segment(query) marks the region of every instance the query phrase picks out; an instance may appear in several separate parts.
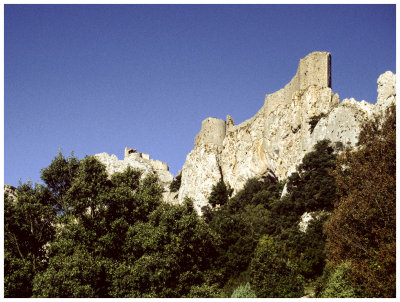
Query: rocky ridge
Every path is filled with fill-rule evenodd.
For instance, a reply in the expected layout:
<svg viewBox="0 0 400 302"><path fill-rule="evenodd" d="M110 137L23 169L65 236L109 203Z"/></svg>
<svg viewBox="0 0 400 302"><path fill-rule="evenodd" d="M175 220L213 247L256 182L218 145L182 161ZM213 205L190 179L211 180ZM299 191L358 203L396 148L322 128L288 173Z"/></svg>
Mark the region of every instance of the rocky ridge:
<svg viewBox="0 0 400 302"><path fill-rule="evenodd" d="M344 99L341 103L338 95L333 93L331 86L331 55L326 52L313 52L301 60L296 75L284 88L274 93L266 95L264 104L254 117L238 125L234 125L233 118L228 115L226 121L215 118L208 118L203 121L201 130L195 139L194 149L188 154L182 170L182 182L179 192L178 201L182 202L186 196L193 199L197 211L201 214L201 207L207 205L207 201L213 185L219 181L221 177L235 189L234 193L241 189L249 178L271 175L281 180L286 178L294 171L306 153L310 152L317 141L327 139L347 145L355 145L361 128L361 124L386 108L396 100L395 75L389 71L378 77L378 99L376 105L363 101L359 102L353 99ZM313 130L309 122L312 117L319 119Z"/></svg>
<svg viewBox="0 0 400 302"><path fill-rule="evenodd" d="M151 173L156 174L164 191L163 197L166 202L181 203L187 197L192 198L196 210L201 216L201 208L208 204L208 198L212 188L221 178L234 189L234 194L242 189L247 179L254 177L260 178L270 176L283 180L293 172L306 153L310 152L317 141L324 139L354 146L357 142L362 123L370 119L376 114L382 113L390 105L396 102L396 76L389 70L378 77L378 97L375 105L364 101L359 102L353 98L340 101L338 95L333 93L331 86L331 55L326 52L314 52L300 60L296 74L284 88L271 94L266 95L264 104L254 117L236 126L233 119L229 114L225 120L209 117L202 122L201 130L195 138L194 148L188 155L181 171L181 185L178 193L170 191L170 185L174 178L170 172L167 164L158 160L152 160L148 154L138 153L135 149L125 148L124 160L119 160L117 156L104 153L93 155L105 165L108 175L124 171L128 166L142 171L142 179ZM4 191L12 200L16 200L17 189L5 184ZM319 117L315 127L311 128L310 119ZM304 223L305 227L311 216L306 216Z"/></svg>
<svg viewBox="0 0 400 302"><path fill-rule="evenodd" d="M116 155L110 155L104 152L99 154L96 154L93 156L106 166L106 171L108 175L111 175L118 172L122 172L129 166L134 169L142 170L142 178L146 177L149 174L153 173L157 175L159 180L160 184L164 191L163 196L165 200L173 200L176 194L170 193L169 186L174 178L170 172L167 163L158 160L154 160L150 159L150 155L143 153L138 153L136 149L129 148L125 148L125 155L123 160L119 160Z"/></svg>

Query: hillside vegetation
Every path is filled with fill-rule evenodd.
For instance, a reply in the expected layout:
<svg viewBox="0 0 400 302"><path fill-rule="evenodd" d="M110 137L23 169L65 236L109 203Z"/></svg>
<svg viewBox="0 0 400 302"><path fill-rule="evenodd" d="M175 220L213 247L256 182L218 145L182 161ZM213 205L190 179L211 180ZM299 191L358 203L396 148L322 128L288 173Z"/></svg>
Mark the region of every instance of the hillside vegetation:
<svg viewBox="0 0 400 302"><path fill-rule="evenodd" d="M221 179L215 186L210 196L210 205L203 208L203 216L198 216L190 199L179 205L162 202L162 191L154 174L141 178L141 172L130 168L109 178L102 164L90 156L80 160L74 156L66 157L59 153L41 173L43 184L21 183L16 190L16 198L6 193L4 207L4 297L269 297L303 297L307 288L314 288L316 297L395 297L396 287L396 218L395 214L396 182L396 111L393 105L385 114L365 124L359 138L358 146L354 149L325 140L317 143L312 152L306 154L296 171L285 182L269 177L261 179L249 179L242 190L232 197L232 188Z"/></svg>

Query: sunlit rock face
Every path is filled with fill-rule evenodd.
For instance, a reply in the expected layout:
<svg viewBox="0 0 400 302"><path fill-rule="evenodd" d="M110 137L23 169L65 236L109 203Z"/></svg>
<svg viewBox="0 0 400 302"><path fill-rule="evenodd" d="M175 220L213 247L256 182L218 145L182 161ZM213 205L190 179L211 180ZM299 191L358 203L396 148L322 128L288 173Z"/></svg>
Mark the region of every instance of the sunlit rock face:
<svg viewBox="0 0 400 302"><path fill-rule="evenodd" d="M6 184L4 186L4 196L7 196L11 202L16 202L18 197L16 196L18 195L17 190L16 188L10 185Z"/></svg>
<svg viewBox="0 0 400 302"><path fill-rule="evenodd" d="M150 173L156 174L159 180L160 184L164 191L163 195L166 201L172 201L176 194L172 194L169 190L169 187L174 177L170 172L167 164L158 160L151 160L149 154L139 153L134 149L129 148L125 148L125 155L124 160L119 160L116 155L110 155L107 153L100 153L93 156L106 166L106 170L107 174L111 176L115 173L119 172L123 172L128 166L134 169L142 171L142 178L146 177Z"/></svg>
<svg viewBox="0 0 400 302"><path fill-rule="evenodd" d="M355 145L363 123L395 101L395 74L386 72L378 78L378 98L376 106L364 101L359 102L353 99L346 99L340 102L339 96L331 90L331 55L326 52L314 52L300 60L296 76L282 89L266 96L264 105L252 118L238 125L234 125L233 118L228 115L226 121L215 118L208 118L202 122L202 127L195 139L194 149L189 153L182 170L182 182L177 201L182 202L187 197L193 199L197 212L201 215L201 207L208 204L208 198L213 186L221 177L235 189L234 194L242 188L248 178L272 175L281 180L286 178L294 171L306 153L310 152L317 141L328 138L333 142L340 142L344 145ZM310 124L311 117L319 117L313 130Z"/></svg>

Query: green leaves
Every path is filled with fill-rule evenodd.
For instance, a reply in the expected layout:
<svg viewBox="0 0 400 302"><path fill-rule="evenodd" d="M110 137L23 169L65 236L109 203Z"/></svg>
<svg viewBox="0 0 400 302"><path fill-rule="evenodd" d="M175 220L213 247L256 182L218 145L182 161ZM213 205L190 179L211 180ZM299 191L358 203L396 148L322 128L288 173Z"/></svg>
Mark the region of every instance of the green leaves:
<svg viewBox="0 0 400 302"><path fill-rule="evenodd" d="M251 288L250 283L246 283L245 285L241 285L236 288L232 294L231 298L257 298L256 294L254 292Z"/></svg>
<svg viewBox="0 0 400 302"><path fill-rule="evenodd" d="M233 189L229 186L231 185L226 185L222 178L222 176L220 180L217 184L213 185L208 201L214 208L218 205L218 206L222 206L228 201L231 196L233 192Z"/></svg>
<svg viewBox="0 0 400 302"><path fill-rule="evenodd" d="M360 297L356 294L356 290L350 285L350 281L349 274L351 274L351 268L350 270L351 263L347 262L343 262L342 264L338 266L336 270L332 273L324 286L324 291L320 294L319 298L355 298Z"/></svg>
<svg viewBox="0 0 400 302"><path fill-rule="evenodd" d="M70 188L73 180L77 173L79 165L79 160L72 155L66 159L60 151L48 167L41 170L41 178L53 194L55 198L55 205L59 211L64 213L68 211L68 206L64 204L64 200L63 199L66 193Z"/></svg>
<svg viewBox="0 0 400 302"><path fill-rule="evenodd" d="M75 298L90 297L107 297L106 291L107 285L105 282L105 276L107 267L102 259L95 257L87 250L76 248L71 255L59 254L55 255L50 259L49 266L44 272L40 273L35 277L33 291L34 297L71 297Z"/></svg>
<svg viewBox="0 0 400 302"><path fill-rule="evenodd" d="M130 293L125 292L122 288L114 287L113 292L122 292L127 296L154 297L179 297L188 294L191 286L198 286L204 281L203 272L209 268L209 260L213 251L213 239L207 226L197 215L190 200L183 204L179 205L162 204L148 216L148 222L138 222L129 227L123 249L126 261L132 266L131 277L126 276L122 278L132 278L136 281L131 286Z"/></svg>
<svg viewBox="0 0 400 302"><path fill-rule="evenodd" d="M73 157L65 159L60 152L47 169L42 169L42 178L47 186L25 184L18 187L18 202L5 198L5 291L7 296L64 297L177 297L189 295L193 286L193 295L215 291L214 286L208 289L202 285L210 268L210 260L215 254L214 239L207 224L198 217L191 200L186 200L182 205L171 205L162 202L162 190L155 175L150 174L142 179L142 172L129 168L110 177L106 174L105 167L93 157L87 157L80 161Z"/></svg>
<svg viewBox="0 0 400 302"><path fill-rule="evenodd" d="M300 215L306 211L331 210L333 209L333 204L336 199L336 191L335 180L331 173L336 164L336 154L334 153L334 149L331 145L329 140L324 140L318 142L314 147L313 151L305 155L301 163L298 167L296 172L289 177L287 187L288 195L294 207L295 212Z"/></svg>
<svg viewBox="0 0 400 302"><path fill-rule="evenodd" d="M330 267L336 268L346 261L352 262L350 282L354 288L361 285L366 296L371 297L394 297L396 293L395 281L396 277L395 267L396 261L396 145L396 106L389 107L385 115L378 116L373 120L365 124L359 137L358 148L354 150L346 150L339 158L334 174L338 187L338 196L333 214L331 218L325 227L328 243L328 255Z"/></svg>
<svg viewBox="0 0 400 302"><path fill-rule="evenodd" d="M292 267L280 257L275 243L272 237L268 236L264 236L260 241L250 265L251 287L259 298L287 297L288 298L301 297L304 291L303 284L303 280L294 267Z"/></svg>
<svg viewBox="0 0 400 302"><path fill-rule="evenodd" d="M35 274L43 268L47 259L46 254L46 245L53 237L55 232L53 225L55 212L51 205L53 201L52 197L48 189L40 185L33 186L30 182L26 184L21 184L17 189L17 199L14 203L9 198L5 198L4 209L4 243L5 255L4 253L5 293L6 297L22 297L30 296L32 289L32 280Z"/></svg>

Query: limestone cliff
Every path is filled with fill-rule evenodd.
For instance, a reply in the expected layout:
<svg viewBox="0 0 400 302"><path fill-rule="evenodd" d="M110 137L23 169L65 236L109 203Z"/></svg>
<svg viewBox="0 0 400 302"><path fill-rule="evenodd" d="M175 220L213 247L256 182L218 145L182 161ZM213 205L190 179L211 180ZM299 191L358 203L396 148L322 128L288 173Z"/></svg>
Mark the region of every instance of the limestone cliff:
<svg viewBox="0 0 400 302"><path fill-rule="evenodd" d="M109 176L117 172L122 172L129 166L135 169L141 170L143 172L142 179L150 173L154 173L158 176L161 187L164 189L164 199L170 201L174 199L174 194L169 192L169 186L173 179L173 175L169 171L168 165L165 163L158 160L151 160L149 154L139 153L134 149L129 148L125 148L125 153L124 160L119 160L116 155L110 155L107 153L100 153L93 156L106 166L106 171Z"/></svg>
<svg viewBox="0 0 400 302"><path fill-rule="evenodd" d="M361 124L377 112L384 110L390 103L395 102L395 75L388 71L378 78L378 99L376 105L345 98L341 103L338 95L333 93L331 87L331 55L325 52L314 52L300 60L297 72L291 81L282 89L266 96L264 105L253 118L235 126L232 117L228 116L226 121L215 118L208 118L203 121L201 130L195 139L194 149L188 154L182 170L182 182L178 198L181 203L187 196L194 200L196 210L200 213L202 206L206 205L212 187L221 177L235 189L235 193L242 188L248 178L270 174L280 179L284 179L291 174L307 152L311 151L314 144L318 141L326 138L334 142L354 145L357 141ZM319 119L313 130L310 125L310 118L319 116Z"/></svg>

